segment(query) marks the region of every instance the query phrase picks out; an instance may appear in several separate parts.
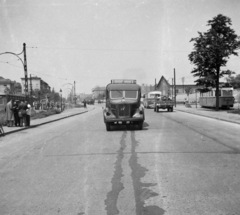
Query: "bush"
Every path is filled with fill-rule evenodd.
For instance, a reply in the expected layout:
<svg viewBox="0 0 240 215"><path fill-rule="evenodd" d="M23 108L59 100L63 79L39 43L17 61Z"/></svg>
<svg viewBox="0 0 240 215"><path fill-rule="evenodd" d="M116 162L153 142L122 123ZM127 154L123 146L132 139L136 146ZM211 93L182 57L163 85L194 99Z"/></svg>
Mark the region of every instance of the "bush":
<svg viewBox="0 0 240 215"><path fill-rule="evenodd" d="M78 108L84 107L84 105L82 104L76 104L75 107Z"/></svg>
<svg viewBox="0 0 240 215"><path fill-rule="evenodd" d="M50 109L52 110L44 111L37 112L33 111L32 114L32 118L35 119L40 118L44 118L52 115L61 113L61 110L59 109Z"/></svg>

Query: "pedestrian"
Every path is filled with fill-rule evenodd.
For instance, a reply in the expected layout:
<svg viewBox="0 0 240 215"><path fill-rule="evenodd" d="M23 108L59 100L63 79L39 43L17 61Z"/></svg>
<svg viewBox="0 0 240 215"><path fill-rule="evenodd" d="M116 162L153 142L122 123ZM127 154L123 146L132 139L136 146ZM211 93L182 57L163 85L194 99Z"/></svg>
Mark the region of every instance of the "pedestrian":
<svg viewBox="0 0 240 215"><path fill-rule="evenodd" d="M19 126L22 127L23 125L23 120L22 111L24 106L23 101L21 101L18 107L19 122Z"/></svg>
<svg viewBox="0 0 240 215"><path fill-rule="evenodd" d="M7 125L8 127L12 127L13 126L14 116L12 106L13 108L12 101L11 99L7 104L5 109L7 121Z"/></svg>
<svg viewBox="0 0 240 215"><path fill-rule="evenodd" d="M13 111L14 117L14 123L16 127L19 126L20 126L20 120L18 112L19 112L19 108L18 101L15 101L13 105L13 109L12 107Z"/></svg>
<svg viewBox="0 0 240 215"><path fill-rule="evenodd" d="M25 124L27 124L26 120L27 108L28 110L27 104L28 104L26 100L24 103L23 101L23 105L22 112L23 122L24 126L28 126Z"/></svg>
<svg viewBox="0 0 240 215"><path fill-rule="evenodd" d="M84 107L85 109L86 107L86 100L83 101Z"/></svg>
<svg viewBox="0 0 240 215"><path fill-rule="evenodd" d="M31 105L29 104L27 104L26 115L26 126L30 126L31 110Z"/></svg>

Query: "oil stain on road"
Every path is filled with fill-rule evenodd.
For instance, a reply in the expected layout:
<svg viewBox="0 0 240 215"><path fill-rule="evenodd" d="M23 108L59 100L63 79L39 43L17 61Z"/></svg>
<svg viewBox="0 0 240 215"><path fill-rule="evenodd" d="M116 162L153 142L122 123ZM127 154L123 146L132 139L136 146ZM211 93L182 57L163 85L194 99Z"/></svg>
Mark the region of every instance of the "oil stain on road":
<svg viewBox="0 0 240 215"><path fill-rule="evenodd" d="M131 156L129 160L129 165L132 171L131 175L133 183L135 200L136 210L136 215L163 215L166 211L159 207L154 205L144 207L144 201L152 197L160 195L147 188L149 187L157 185L158 184L152 183L143 183L141 182L141 178L143 178L148 170L144 167L143 167L138 163L138 159L136 149L137 145L138 147L138 142L135 137L135 131L131 131L131 141L132 145L131 150Z"/></svg>
<svg viewBox="0 0 240 215"><path fill-rule="evenodd" d="M122 189L123 191L124 187L122 181L121 183L121 179L123 176L122 161L124 157L124 155L123 153L126 146L125 138L126 140L127 131L125 131L122 136L121 138L120 145L120 149L116 152L118 153L116 162L115 163L115 171L111 182L112 184L112 189L107 195L105 202L106 207L107 215L114 215L119 214L119 211L117 207L117 203L118 197Z"/></svg>
<svg viewBox="0 0 240 215"><path fill-rule="evenodd" d="M156 205L144 206L144 202L148 199L155 196L160 195L147 188L156 185L155 183L142 183L141 180L145 175L148 170L144 167L138 164L138 159L136 149L138 145L138 141L136 141L135 136L135 131L131 131L131 156L129 160L129 165L131 169L131 176L133 183L136 211L136 215L163 215L166 211ZM127 131L124 131L120 143L120 148L118 151L117 159L115 163L115 171L111 182L112 184L112 189L107 195L105 202L106 207L107 215L116 215L120 213L117 207L117 203L120 192L124 189L123 183L120 181L123 176L122 161L124 157L124 150L126 147L126 141Z"/></svg>

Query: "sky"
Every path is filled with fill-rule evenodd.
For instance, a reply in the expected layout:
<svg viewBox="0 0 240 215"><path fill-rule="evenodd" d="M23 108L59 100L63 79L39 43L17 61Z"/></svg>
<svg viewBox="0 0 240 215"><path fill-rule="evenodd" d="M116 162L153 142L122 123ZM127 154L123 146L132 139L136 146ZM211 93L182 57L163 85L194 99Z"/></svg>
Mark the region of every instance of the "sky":
<svg viewBox="0 0 240 215"><path fill-rule="evenodd" d="M75 80L76 86L76 93L91 93L93 88L97 86L105 86L113 79L136 79L138 84L154 85L163 75L171 84L174 68L176 72L176 84L182 84L184 79L184 84L193 84L195 79L191 73L194 66L190 63L188 56L193 50L193 43L190 43L190 39L198 36L198 32L204 32L208 31L207 21L220 14L227 16L232 19L232 27L240 37L240 0L234 0L40 0L0 0L0 53L9 52L17 54L21 53L23 49L23 43L26 43L27 65L28 75L37 76L42 79L58 92L61 88L65 93L69 92ZM3 54L0 58L0 76L19 82L24 76L23 65L15 55ZM240 57L232 56L226 67L240 75ZM23 55L18 56L23 60Z"/></svg>

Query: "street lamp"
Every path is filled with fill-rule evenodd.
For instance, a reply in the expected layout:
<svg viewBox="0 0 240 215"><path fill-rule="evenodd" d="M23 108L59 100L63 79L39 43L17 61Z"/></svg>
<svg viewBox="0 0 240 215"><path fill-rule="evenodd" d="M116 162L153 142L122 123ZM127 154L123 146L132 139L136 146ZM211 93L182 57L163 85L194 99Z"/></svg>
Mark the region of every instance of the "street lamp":
<svg viewBox="0 0 240 215"><path fill-rule="evenodd" d="M67 84L62 85L62 87L66 85L70 85L68 84L72 85L72 88L68 88L70 87L66 88L71 90L71 94L74 94L72 92L74 88L73 84L69 83L65 83ZM70 96L70 100L71 102L72 95Z"/></svg>
<svg viewBox="0 0 240 215"><path fill-rule="evenodd" d="M76 98L75 84L76 83L74 80L74 84L68 83L67 83L63 85L62 86L62 87L69 84L72 85L72 97L71 95L73 101L74 98L75 102L76 105L76 103L75 96Z"/></svg>
<svg viewBox="0 0 240 215"><path fill-rule="evenodd" d="M69 94L69 100L71 103L71 93L72 89L70 88L66 88L62 90L64 91L68 90ZM67 101L68 99L68 94L66 97Z"/></svg>
<svg viewBox="0 0 240 215"><path fill-rule="evenodd" d="M21 53L17 54L12 52L8 52L0 53L0 55L7 54L11 54L16 56L22 63L24 68L25 80L25 91L24 89L25 93L26 98L27 97L28 91L28 84L27 69L27 65L26 50L26 45L27 44L23 43L23 49ZM24 61L18 56L20 55L22 55L20 54L24 54Z"/></svg>

